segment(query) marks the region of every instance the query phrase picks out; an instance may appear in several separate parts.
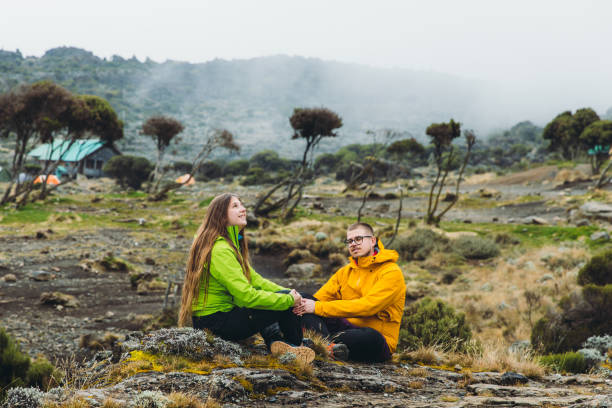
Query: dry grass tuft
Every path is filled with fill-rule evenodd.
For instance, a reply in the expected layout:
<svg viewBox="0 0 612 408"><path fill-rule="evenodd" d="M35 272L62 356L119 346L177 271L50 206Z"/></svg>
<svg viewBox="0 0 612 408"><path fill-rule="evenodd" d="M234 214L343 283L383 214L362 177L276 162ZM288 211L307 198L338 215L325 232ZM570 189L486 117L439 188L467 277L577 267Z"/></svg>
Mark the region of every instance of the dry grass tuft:
<svg viewBox="0 0 612 408"><path fill-rule="evenodd" d="M66 401L60 403L52 402L46 402L43 404L43 408L89 408L92 406L84 398L80 397L74 397Z"/></svg>
<svg viewBox="0 0 612 408"><path fill-rule="evenodd" d="M170 401L166 408L204 408L205 404L199 399L194 395L182 393L183 392L173 392L167 396Z"/></svg>
<svg viewBox="0 0 612 408"><path fill-rule="evenodd" d="M399 360L412 363L419 363L427 365L437 365L441 362L441 358L444 353L435 346L421 346L420 348L414 351L405 351L399 355Z"/></svg>
<svg viewBox="0 0 612 408"><path fill-rule="evenodd" d="M121 408L125 405L120 402L116 400L109 397L105 399L101 408Z"/></svg>
<svg viewBox="0 0 612 408"><path fill-rule="evenodd" d="M422 367L416 367L418 368L413 368L408 371L408 375L410 376L421 377L425 377L429 376L429 372L426 368Z"/></svg>
<svg viewBox="0 0 612 408"><path fill-rule="evenodd" d="M421 381L411 381L408 383L408 387L412 389L421 389L424 387L424 383Z"/></svg>
<svg viewBox="0 0 612 408"><path fill-rule="evenodd" d="M309 338L313 343L313 347L312 347L315 352L317 356L321 357L325 362L329 358L327 348L329 342L328 338L315 331L308 329L304 330L304 331L304 337Z"/></svg>
<svg viewBox="0 0 612 408"><path fill-rule="evenodd" d="M529 350L522 353L515 353L511 352L501 343L494 343L483 346L482 353L474 357L472 368L475 371L494 371L498 372L509 371L519 372L528 377L533 378L541 378L546 372L546 368L540 364L537 358Z"/></svg>

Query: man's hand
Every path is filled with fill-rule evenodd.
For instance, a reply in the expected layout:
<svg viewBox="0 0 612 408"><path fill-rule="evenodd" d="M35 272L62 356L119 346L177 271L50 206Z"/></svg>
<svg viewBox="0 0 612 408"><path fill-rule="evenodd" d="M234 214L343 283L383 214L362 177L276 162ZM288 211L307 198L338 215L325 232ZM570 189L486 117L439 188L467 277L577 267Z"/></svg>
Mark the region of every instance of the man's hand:
<svg viewBox="0 0 612 408"><path fill-rule="evenodd" d="M315 301L310 299L302 299L301 303L293 308L293 312L296 314L301 316L301 315L309 313L311 314L314 313L315 309Z"/></svg>

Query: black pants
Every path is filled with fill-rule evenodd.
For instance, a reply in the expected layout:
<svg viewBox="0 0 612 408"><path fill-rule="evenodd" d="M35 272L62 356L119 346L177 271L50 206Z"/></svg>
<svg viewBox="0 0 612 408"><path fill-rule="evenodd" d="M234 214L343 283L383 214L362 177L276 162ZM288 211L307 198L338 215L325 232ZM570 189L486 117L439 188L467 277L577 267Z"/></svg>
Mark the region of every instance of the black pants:
<svg viewBox="0 0 612 408"><path fill-rule="evenodd" d="M208 329L214 334L226 340L235 341L247 338L259 332L262 336L268 348L272 342L279 340L295 345L301 345L302 339L301 317L294 314L291 308L283 311L263 310L236 307L228 312L217 312L210 315L192 318L194 329Z"/></svg>
<svg viewBox="0 0 612 408"><path fill-rule="evenodd" d="M374 329L367 327L361 327L353 325L346 318L328 318L322 317L312 314L305 314L302 319L302 324L303 328L313 330L327 337L331 337L331 342L345 344L349 350L349 359L354 361L370 363L383 362L391 359L391 353L385 338L381 333ZM303 297L317 300L313 297L305 294Z"/></svg>

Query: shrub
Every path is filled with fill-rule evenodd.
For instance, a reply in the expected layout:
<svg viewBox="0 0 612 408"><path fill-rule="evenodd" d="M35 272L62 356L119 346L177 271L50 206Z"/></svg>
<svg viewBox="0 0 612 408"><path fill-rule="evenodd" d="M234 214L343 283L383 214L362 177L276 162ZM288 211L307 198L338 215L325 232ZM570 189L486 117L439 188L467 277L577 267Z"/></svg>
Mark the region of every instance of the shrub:
<svg viewBox="0 0 612 408"><path fill-rule="evenodd" d="M537 322L532 331L531 342L538 351L549 353L556 353L579 349L584 342L591 336L604 335L612 332L612 321L609 317L609 311L612 306L612 284L604 286L588 285L579 293L562 298L559 303L563 310L562 314L550 313Z"/></svg>
<svg viewBox="0 0 612 408"><path fill-rule="evenodd" d="M266 171L276 171L289 169L291 166L291 161L281 158L276 151L272 150L264 150L258 153L257 153L250 158L250 163L255 167L259 167Z"/></svg>
<svg viewBox="0 0 612 408"><path fill-rule="evenodd" d="M240 175L244 175L247 171L250 164L249 160L244 159L235 160L230 162L225 166L224 171L225 175L236 176Z"/></svg>
<svg viewBox="0 0 612 408"><path fill-rule="evenodd" d="M587 348L584 348L577 351L582 355L585 360L588 369L598 366L600 363L605 361L605 357L596 349Z"/></svg>
<svg viewBox="0 0 612 408"><path fill-rule="evenodd" d="M505 246L506 245L516 245L520 244L520 239L510 234L503 232L502 232L495 235L494 242L499 245Z"/></svg>
<svg viewBox="0 0 612 408"><path fill-rule="evenodd" d="M40 357L31 362L30 366L26 374L26 381L28 385L37 387L46 390L51 386L59 383L60 375L53 365L44 357Z"/></svg>
<svg viewBox="0 0 612 408"><path fill-rule="evenodd" d="M212 180L223 176L223 170L222 166L215 162L207 161L202 164L198 171L198 176L206 180Z"/></svg>
<svg viewBox="0 0 612 408"><path fill-rule="evenodd" d="M177 161L173 163L172 168L176 171L182 173L187 173L191 171L192 167L192 163L185 161Z"/></svg>
<svg viewBox="0 0 612 408"><path fill-rule="evenodd" d="M42 407L44 393L35 388L28 388L16 387L8 390L6 398L1 408L37 408Z"/></svg>
<svg viewBox="0 0 612 408"><path fill-rule="evenodd" d="M119 185L124 188L130 187L134 189L140 189L143 182L147 180L150 174L153 169L153 165L145 158L141 157L125 155L113 156L104 166L102 171L115 180Z"/></svg>
<svg viewBox="0 0 612 408"><path fill-rule="evenodd" d="M158 391L143 391L137 395L130 404L130 408L165 408L169 404L169 400L162 393Z"/></svg>
<svg viewBox="0 0 612 408"><path fill-rule="evenodd" d="M602 336L591 336L583 345L584 348L592 349L596 349L603 355L607 354L608 350L612 350L612 336L607 334Z"/></svg>
<svg viewBox="0 0 612 408"><path fill-rule="evenodd" d="M585 373L588 367L585 359L583 355L577 352L565 352L567 353L553 354L541 357L541 363L559 372L580 373Z"/></svg>
<svg viewBox="0 0 612 408"><path fill-rule="evenodd" d="M442 301L427 297L422 300L407 307L401 323L399 342L399 347L415 350L423 346L437 346L445 350L464 351L468 342L472 336L471 331L465 320L465 315L461 313L456 313L454 309Z"/></svg>
<svg viewBox="0 0 612 408"><path fill-rule="evenodd" d="M581 268L578 274L578 284L583 286L588 284L603 285L612 284L612 249L607 250L592 257L590 261Z"/></svg>
<svg viewBox="0 0 612 408"><path fill-rule="evenodd" d="M410 236L400 236L397 242L397 249L401 256L407 261L414 260L423 260L435 249L443 249L448 243L448 239L428 229L416 229Z"/></svg>
<svg viewBox="0 0 612 408"><path fill-rule="evenodd" d="M309 262L319 262L319 259L312 255L308 249L293 249L287 256L284 261L284 265L288 266L293 264Z"/></svg>
<svg viewBox="0 0 612 408"><path fill-rule="evenodd" d="M2 328L0 328L0 390L4 390L10 387L18 387L26 384L27 371L30 366L30 359L28 355L24 354L20 351L18 343Z"/></svg>
<svg viewBox="0 0 612 408"><path fill-rule="evenodd" d="M462 236L452 242L454 250L467 259L489 259L498 256L500 252L498 247L492 240L485 238L474 236Z"/></svg>

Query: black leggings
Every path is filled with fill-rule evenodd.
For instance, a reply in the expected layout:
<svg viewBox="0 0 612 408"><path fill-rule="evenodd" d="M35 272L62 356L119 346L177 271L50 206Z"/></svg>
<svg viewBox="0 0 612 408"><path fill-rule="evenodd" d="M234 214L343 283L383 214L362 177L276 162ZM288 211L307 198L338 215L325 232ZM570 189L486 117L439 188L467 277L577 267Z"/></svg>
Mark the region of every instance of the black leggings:
<svg viewBox="0 0 612 408"><path fill-rule="evenodd" d="M370 363L383 362L391 359L391 353L385 338L381 333L374 329L367 327L361 327L353 325L346 318L328 318L322 317L312 314L305 314L302 319L302 324L303 328L313 330L327 337L331 337L331 342L345 344L349 350L349 359L354 361ZM305 295L305 298L315 299L314 297Z"/></svg>
<svg viewBox="0 0 612 408"><path fill-rule="evenodd" d="M301 318L293 313L291 308L283 311L263 310L236 307L228 312L217 312L210 315L198 317L192 316L193 327L197 329L208 329L214 334L226 340L235 341L247 338L258 332L262 335L269 350L271 343L278 340L287 342L293 345L301 345L303 339L301 324Z"/></svg>

